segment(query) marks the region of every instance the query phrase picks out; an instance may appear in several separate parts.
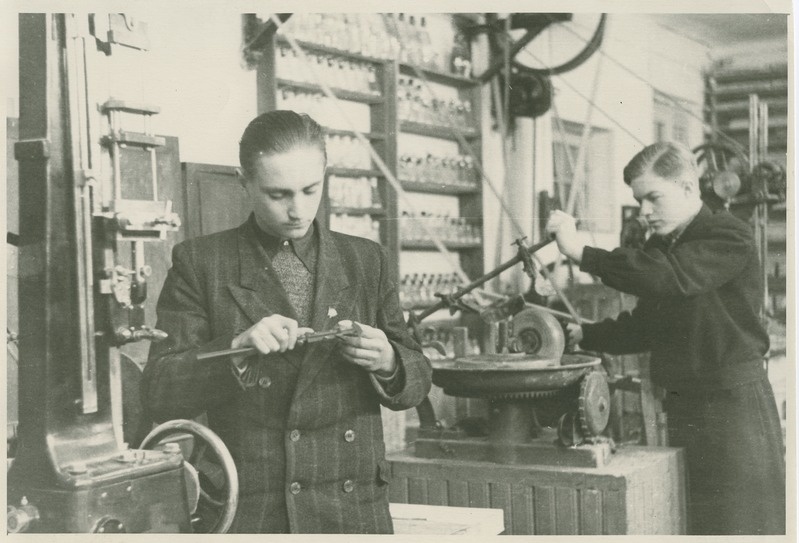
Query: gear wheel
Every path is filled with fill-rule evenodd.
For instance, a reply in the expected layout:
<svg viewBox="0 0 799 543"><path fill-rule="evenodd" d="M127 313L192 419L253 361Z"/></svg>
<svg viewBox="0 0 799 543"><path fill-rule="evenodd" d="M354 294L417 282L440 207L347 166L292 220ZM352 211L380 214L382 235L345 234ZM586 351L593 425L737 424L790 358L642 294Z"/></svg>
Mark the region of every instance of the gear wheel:
<svg viewBox="0 0 799 543"><path fill-rule="evenodd" d="M600 435L608 425L610 413L610 389L605 375L597 370L585 375L580 384L580 392L578 398L578 418L582 432L585 437L590 438Z"/></svg>
<svg viewBox="0 0 799 543"><path fill-rule="evenodd" d="M533 399L553 397L559 393L559 390L542 390L538 391L511 392L491 395L490 399L501 400Z"/></svg>

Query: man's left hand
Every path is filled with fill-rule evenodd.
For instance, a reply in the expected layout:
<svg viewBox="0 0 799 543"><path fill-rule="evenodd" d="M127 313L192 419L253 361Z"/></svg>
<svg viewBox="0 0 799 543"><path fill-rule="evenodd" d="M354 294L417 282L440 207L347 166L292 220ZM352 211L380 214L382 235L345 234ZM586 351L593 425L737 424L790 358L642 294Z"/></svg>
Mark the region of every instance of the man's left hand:
<svg viewBox="0 0 799 543"><path fill-rule="evenodd" d="M579 264L581 262L584 245L580 240L577 232L575 219L571 216L561 211L556 210L551 213L546 226L546 230L549 235L554 235L560 252L574 261Z"/></svg>
<svg viewBox="0 0 799 543"><path fill-rule="evenodd" d="M346 359L370 372L378 372L384 375L391 375L397 367L395 350L382 330L359 323L361 333L356 336L345 336L339 339L342 343L340 350Z"/></svg>

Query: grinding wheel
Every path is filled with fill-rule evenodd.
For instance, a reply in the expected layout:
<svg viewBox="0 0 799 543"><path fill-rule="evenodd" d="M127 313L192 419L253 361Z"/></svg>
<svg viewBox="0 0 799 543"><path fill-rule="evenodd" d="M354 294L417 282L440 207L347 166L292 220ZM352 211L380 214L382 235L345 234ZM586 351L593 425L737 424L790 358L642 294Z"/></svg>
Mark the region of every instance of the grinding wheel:
<svg viewBox="0 0 799 543"><path fill-rule="evenodd" d="M529 308L523 310L515 315L512 320L512 330L509 340L509 351L534 355L540 358L558 359L563 355L565 348L565 339L563 330L557 319L548 313Z"/></svg>

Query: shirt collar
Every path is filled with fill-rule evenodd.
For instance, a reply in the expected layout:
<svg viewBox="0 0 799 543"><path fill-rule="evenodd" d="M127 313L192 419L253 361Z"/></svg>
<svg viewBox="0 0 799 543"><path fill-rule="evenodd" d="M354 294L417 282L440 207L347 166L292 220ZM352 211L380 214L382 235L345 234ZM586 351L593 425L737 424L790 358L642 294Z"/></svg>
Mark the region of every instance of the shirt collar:
<svg viewBox="0 0 799 543"><path fill-rule="evenodd" d="M270 258L273 258L282 247L287 244L291 246L297 256L309 271L314 271L317 249L317 240L318 236L315 222L314 220L305 235L301 238L291 240L277 237L267 233L261 229L256 220L253 213L248 220L258 240Z"/></svg>

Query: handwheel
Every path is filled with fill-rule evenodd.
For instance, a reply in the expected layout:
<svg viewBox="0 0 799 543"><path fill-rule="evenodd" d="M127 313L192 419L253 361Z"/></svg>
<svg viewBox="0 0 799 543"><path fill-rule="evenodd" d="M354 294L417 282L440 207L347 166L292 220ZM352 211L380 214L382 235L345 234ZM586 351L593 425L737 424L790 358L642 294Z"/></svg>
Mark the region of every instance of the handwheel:
<svg viewBox="0 0 799 543"><path fill-rule="evenodd" d="M187 459L187 470L191 476L195 477L199 485L199 499L195 509L192 513L192 525L202 533L226 533L231 526L237 509L239 488L237 469L227 448L219 437L207 427L190 420L172 420L159 425L143 439L141 449L155 449L164 447L169 443L176 443L180 437L190 435L193 439L193 445ZM213 456L215 461L209 461L208 456Z"/></svg>
<svg viewBox="0 0 799 543"><path fill-rule="evenodd" d="M693 149L699 170L702 199L714 210L718 210L728 201L738 194L749 191L747 185L749 169L749 161L742 151L731 144L714 142L701 145Z"/></svg>

